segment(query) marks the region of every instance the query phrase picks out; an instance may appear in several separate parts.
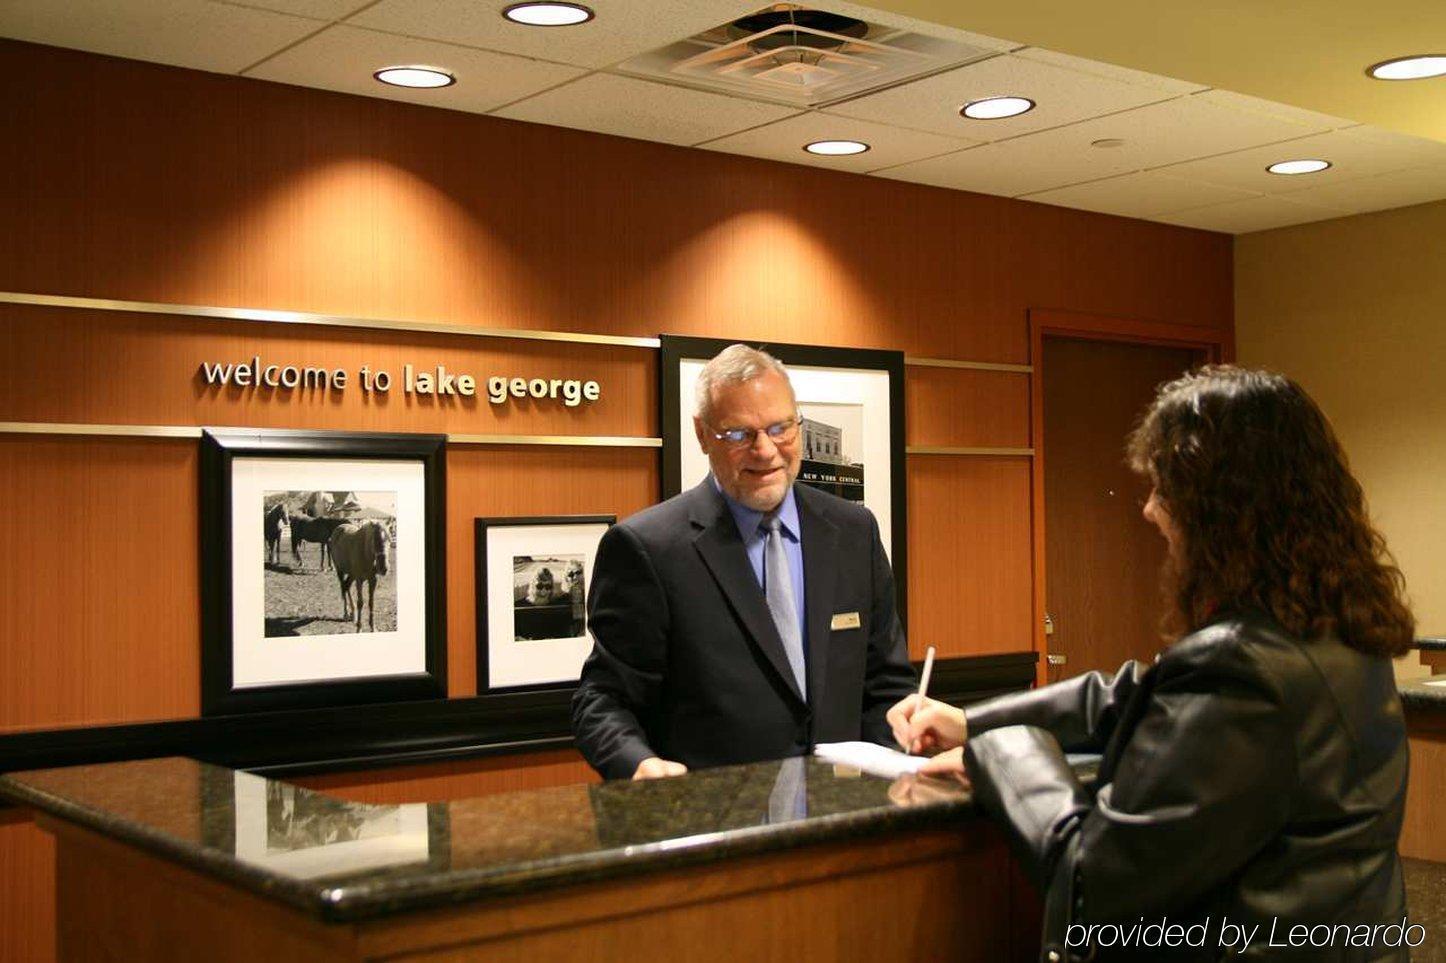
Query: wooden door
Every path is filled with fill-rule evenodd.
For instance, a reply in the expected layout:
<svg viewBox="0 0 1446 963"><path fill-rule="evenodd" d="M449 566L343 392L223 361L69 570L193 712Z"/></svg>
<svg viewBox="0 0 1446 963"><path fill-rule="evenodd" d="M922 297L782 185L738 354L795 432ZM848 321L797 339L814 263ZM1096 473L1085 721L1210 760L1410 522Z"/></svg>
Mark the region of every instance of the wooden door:
<svg viewBox="0 0 1446 963"><path fill-rule="evenodd" d="M1162 537L1140 514L1150 486L1131 471L1125 461L1125 438L1159 385L1204 360L1203 353L1190 349L1045 335L1042 344L1042 362L1046 587L1049 682L1097 669L1113 671L1129 658L1152 660L1161 646L1159 623L1163 611L1159 572L1166 553Z"/></svg>

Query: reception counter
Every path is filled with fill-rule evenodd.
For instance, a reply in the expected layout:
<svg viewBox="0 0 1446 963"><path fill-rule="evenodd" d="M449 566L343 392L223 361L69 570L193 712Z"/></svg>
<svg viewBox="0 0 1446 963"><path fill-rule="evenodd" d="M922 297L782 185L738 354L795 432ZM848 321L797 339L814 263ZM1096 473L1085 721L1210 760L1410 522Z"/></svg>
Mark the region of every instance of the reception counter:
<svg viewBox="0 0 1446 963"><path fill-rule="evenodd" d="M1400 683L1399 690L1407 723L1411 757L1406 808L1399 849L1403 856L1436 861L1446 861L1446 837L1439 830L1441 800L1446 794L1446 674ZM1430 644L1436 646L1430 651L1443 651L1440 640L1417 640L1424 658Z"/></svg>
<svg viewBox="0 0 1446 963"><path fill-rule="evenodd" d="M997 830L975 814L966 789L942 783L894 782L806 759L719 768L668 780L577 785L438 803L371 805L344 801L278 781L179 757L12 773L0 778L0 796L30 809L57 841L57 935L60 960L289 960L640 959L739 960L1029 959L1038 945L1037 908Z"/></svg>

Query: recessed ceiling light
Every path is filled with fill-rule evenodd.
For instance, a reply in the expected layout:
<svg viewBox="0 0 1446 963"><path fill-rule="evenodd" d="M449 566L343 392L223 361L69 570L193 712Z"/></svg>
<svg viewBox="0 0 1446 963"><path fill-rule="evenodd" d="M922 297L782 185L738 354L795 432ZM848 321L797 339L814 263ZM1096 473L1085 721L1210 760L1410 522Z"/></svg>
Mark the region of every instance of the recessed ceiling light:
<svg viewBox="0 0 1446 963"><path fill-rule="evenodd" d="M862 153L870 149L870 145L862 142L847 140L824 140L807 144L803 149L814 154L830 156L844 156Z"/></svg>
<svg viewBox="0 0 1446 963"><path fill-rule="evenodd" d="M1016 116L1032 110L1036 106L1035 102L1027 98L1016 96L996 96L974 100L964 105L960 110L961 115L973 119L1001 119Z"/></svg>
<svg viewBox="0 0 1446 963"><path fill-rule="evenodd" d="M593 19L594 14L591 9L580 4L565 2L525 2L512 4L503 10L503 16L507 19L520 24L532 26L566 26L580 24Z"/></svg>
<svg viewBox="0 0 1446 963"><path fill-rule="evenodd" d="M1091 147L1102 148L1115 148L1123 146L1126 142L1123 138L1112 137L1098 139L1091 142Z"/></svg>
<svg viewBox="0 0 1446 963"><path fill-rule="evenodd" d="M1325 170L1331 166L1330 162L1320 159L1299 159L1279 162L1270 165L1266 168L1271 174L1292 175L1309 174Z"/></svg>
<svg viewBox="0 0 1446 963"><path fill-rule="evenodd" d="M390 85L411 88L435 88L448 86L455 83L455 77L447 71L432 67L412 65L410 66L394 66L375 71L373 76L379 81Z"/></svg>
<svg viewBox="0 0 1446 963"><path fill-rule="evenodd" d="M1446 75L1446 55L1437 54L1433 55L1418 55L1391 59L1373 65L1367 69L1368 76L1383 80L1405 80L1422 79Z"/></svg>

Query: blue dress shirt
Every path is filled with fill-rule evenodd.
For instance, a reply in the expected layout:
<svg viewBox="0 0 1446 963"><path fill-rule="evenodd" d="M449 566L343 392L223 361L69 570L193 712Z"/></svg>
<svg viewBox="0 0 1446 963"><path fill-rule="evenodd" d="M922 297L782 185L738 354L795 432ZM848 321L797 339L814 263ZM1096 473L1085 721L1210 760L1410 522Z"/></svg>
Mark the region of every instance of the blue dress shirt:
<svg viewBox="0 0 1446 963"><path fill-rule="evenodd" d="M790 486L778 511L785 554L788 561L797 619L804 646L806 664L809 645L805 613L805 588L800 524L793 486ZM716 477L709 476L727 504L735 520L754 574L760 588L764 588L764 561L766 536L759 528L765 515L734 500L721 488Z"/></svg>

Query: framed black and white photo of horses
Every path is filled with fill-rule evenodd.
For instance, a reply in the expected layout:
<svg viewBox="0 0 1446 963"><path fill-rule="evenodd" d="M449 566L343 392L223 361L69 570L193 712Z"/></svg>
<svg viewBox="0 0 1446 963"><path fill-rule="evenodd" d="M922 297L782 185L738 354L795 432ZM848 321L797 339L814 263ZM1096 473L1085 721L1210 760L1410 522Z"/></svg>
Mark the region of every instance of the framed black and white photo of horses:
<svg viewBox="0 0 1446 963"><path fill-rule="evenodd" d="M270 430L204 430L201 449L202 714L209 715L446 697L445 574L445 436Z"/></svg>
<svg viewBox="0 0 1446 963"><path fill-rule="evenodd" d="M573 687L592 644L587 631L585 603L599 541L616 516L476 518L477 666L479 693Z"/></svg>

